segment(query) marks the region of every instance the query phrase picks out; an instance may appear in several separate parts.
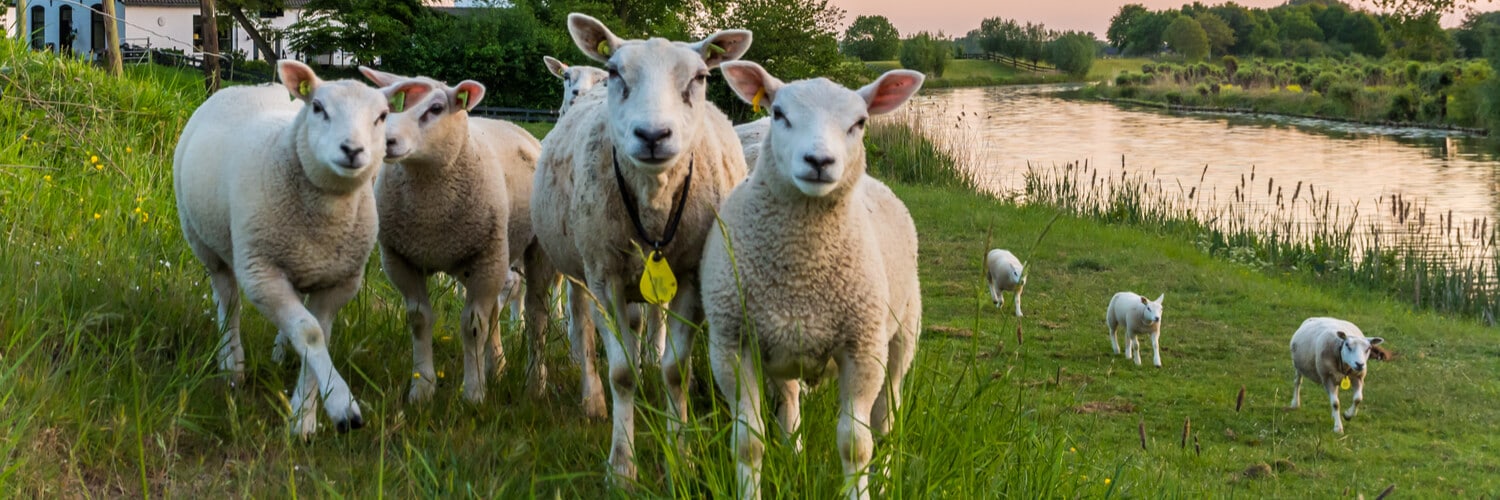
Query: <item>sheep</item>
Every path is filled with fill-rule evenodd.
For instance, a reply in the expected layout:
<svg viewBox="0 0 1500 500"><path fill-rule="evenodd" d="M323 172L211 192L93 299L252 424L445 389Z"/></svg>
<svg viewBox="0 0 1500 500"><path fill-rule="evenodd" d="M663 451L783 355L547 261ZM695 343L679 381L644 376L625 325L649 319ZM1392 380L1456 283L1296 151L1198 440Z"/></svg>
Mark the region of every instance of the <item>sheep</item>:
<svg viewBox="0 0 1500 500"><path fill-rule="evenodd" d="M363 427L361 412L346 383L333 364L328 350L335 313L359 291L366 262L376 242L377 220L371 181L386 151L384 123L388 113L387 95L421 96L432 88L416 81L378 91L354 81L322 81L303 63L282 59L277 68L285 90L272 86L227 88L214 94L195 111L178 139L173 162L174 188L181 227L188 245L210 274L222 337L217 356L219 365L236 383L243 379L244 355L239 333L239 289L279 329L278 342L287 342L302 359L297 387L292 396L293 432L306 438L316 431L317 395L323 398L327 413L340 432ZM297 102L287 102L287 90Z"/></svg>
<svg viewBox="0 0 1500 500"><path fill-rule="evenodd" d="M543 56L544 62L552 74L563 80L563 101L559 109L559 114L566 113L574 101L580 96L588 92L593 88L603 84L609 74L600 68L588 66L570 66L551 56Z"/></svg>
<svg viewBox="0 0 1500 500"><path fill-rule="evenodd" d="M1153 365L1158 368L1162 366L1159 348L1159 337L1162 318L1162 304L1164 293L1154 301L1149 301L1144 297L1131 292L1120 292L1114 295L1107 308L1106 321L1114 353L1119 354L1120 350L1116 334L1118 327L1123 326L1127 335L1126 347L1124 353L1126 359L1133 359L1136 365L1141 365L1141 348L1138 335L1150 334L1153 351Z"/></svg>
<svg viewBox="0 0 1500 500"><path fill-rule="evenodd" d="M1021 298L1026 280L1023 275L1023 265L1020 261L1012 252L1002 249L993 249L986 255L986 277L992 299L997 308L1004 305L1003 291L1014 291L1015 309L1015 316L1022 317Z"/></svg>
<svg viewBox="0 0 1500 500"><path fill-rule="evenodd" d="M754 167L758 160L764 138L770 127L770 119L768 117L735 126L735 131L740 140L746 160L748 171L753 173Z"/></svg>
<svg viewBox="0 0 1500 500"><path fill-rule="evenodd" d="M723 230L711 233L702 256L703 304L708 318L710 361L718 387L736 413L734 439L740 497L758 498L765 425L760 414L763 387L753 375L763 370L783 403L778 415L784 430L793 435L800 423L798 380L819 375L830 358L838 363L840 392L839 451L850 498L868 498L868 469L873 453L872 432L888 433L900 405L902 380L910 368L921 329L921 297L917 270L918 242L913 218L888 187L867 175L862 130L868 116L891 112L906 102L921 86L923 74L902 69L889 72L856 92L822 78L785 84L752 62L724 63L723 72L737 95L748 102L759 96L770 107L772 120L758 164L748 180L735 189L720 210Z"/></svg>
<svg viewBox="0 0 1500 500"><path fill-rule="evenodd" d="M1290 347L1295 374L1290 408L1299 408L1301 382L1304 377L1321 384L1329 396L1335 433L1342 433L1344 428L1339 412L1339 391L1343 381L1347 381L1353 392L1353 399L1343 418L1351 420L1355 417L1358 406L1363 400L1363 383L1372 347L1383 343L1383 337L1366 338L1358 327L1348 321L1327 317L1316 317L1305 320L1292 336Z"/></svg>
<svg viewBox="0 0 1500 500"><path fill-rule="evenodd" d="M431 347L434 318L425 277L440 270L464 283L465 303L460 322L465 354L464 396L473 403L484 400L487 367L498 376L506 365L498 327L499 309L519 286L518 278L526 279L525 300L530 306L525 328L532 350L527 372L528 386L534 397L544 393L545 370L541 361L542 337L549 313L547 293L558 278L535 241L530 218L531 186L541 142L511 122L469 117L469 112L485 97L485 86L468 79L453 87L429 78L400 76L361 66L364 76L382 86L421 81L435 88L426 98L405 100L403 110L392 115L387 125L390 150L376 188L381 225L380 242L384 272L404 297L413 341L414 378L407 398L412 402L429 400L435 390L436 379Z"/></svg>
<svg viewBox="0 0 1500 500"><path fill-rule="evenodd" d="M634 480L634 401L636 389L637 336L623 325L627 304L644 302L647 295L637 288L649 253L656 253L671 266L679 289L668 305L674 314L661 369L669 399L668 435L676 435L687 415L684 389L693 328L702 318L697 275L703 242L715 226L716 207L745 176L744 156L728 118L704 96L708 72L721 63L739 58L751 45L750 31L723 30L693 44L662 39L623 40L594 18L574 12L567 20L574 43L590 58L606 64L610 75L605 92L594 91L579 98L544 140L532 204L534 226L547 254L562 273L582 281L599 306L591 308L573 300L573 313L594 309L594 320L611 334L604 335L613 400L612 431L609 458L613 479ZM586 405L601 392L592 369L592 337L573 338L574 352L584 369Z"/></svg>

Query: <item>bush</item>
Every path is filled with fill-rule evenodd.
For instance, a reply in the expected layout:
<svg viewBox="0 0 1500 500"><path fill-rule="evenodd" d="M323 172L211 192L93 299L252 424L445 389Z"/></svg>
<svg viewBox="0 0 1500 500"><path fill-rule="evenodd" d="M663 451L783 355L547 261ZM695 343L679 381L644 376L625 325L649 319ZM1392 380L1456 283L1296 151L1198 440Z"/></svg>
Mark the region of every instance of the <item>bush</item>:
<svg viewBox="0 0 1500 500"><path fill-rule="evenodd" d="M1337 102L1346 106L1352 106L1363 88L1362 86L1356 83L1345 81L1340 81L1329 87L1327 94L1329 98Z"/></svg>
<svg viewBox="0 0 1500 500"><path fill-rule="evenodd" d="M1412 87L1408 86L1400 89L1392 93L1390 104L1387 115L1388 119L1396 121L1413 121L1417 115L1418 101Z"/></svg>
<svg viewBox="0 0 1500 500"><path fill-rule="evenodd" d="M1210 87L1208 83L1198 83L1194 88L1194 92L1201 96L1206 96L1213 92Z"/></svg>
<svg viewBox="0 0 1500 500"><path fill-rule="evenodd" d="M1059 69L1074 77L1082 77L1087 75L1093 63L1095 54L1095 43L1092 36L1075 33L1069 33L1058 38L1049 44L1049 61Z"/></svg>
<svg viewBox="0 0 1500 500"><path fill-rule="evenodd" d="M1116 75L1115 80L1115 84L1118 86L1128 86L1136 83L1136 77L1131 71L1125 71Z"/></svg>
<svg viewBox="0 0 1500 500"><path fill-rule="evenodd" d="M1311 87L1314 91L1325 94L1334 83L1340 81L1340 79L1337 74L1330 71L1326 71L1321 73L1311 81Z"/></svg>
<svg viewBox="0 0 1500 500"><path fill-rule="evenodd" d="M1254 54L1258 56L1270 58L1280 57L1282 55L1281 46L1276 40L1267 39L1256 45L1254 49Z"/></svg>
<svg viewBox="0 0 1500 500"><path fill-rule="evenodd" d="M1184 100L1182 95L1180 92L1173 90L1165 93L1163 97L1169 104L1178 105L1182 104Z"/></svg>

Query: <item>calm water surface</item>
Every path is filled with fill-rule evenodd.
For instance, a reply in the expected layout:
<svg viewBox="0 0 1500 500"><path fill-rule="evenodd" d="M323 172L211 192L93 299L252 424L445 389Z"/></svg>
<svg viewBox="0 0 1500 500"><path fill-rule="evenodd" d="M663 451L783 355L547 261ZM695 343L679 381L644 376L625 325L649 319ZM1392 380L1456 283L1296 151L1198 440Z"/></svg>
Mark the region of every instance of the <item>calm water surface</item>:
<svg viewBox="0 0 1500 500"><path fill-rule="evenodd" d="M1223 202L1253 167L1260 196L1264 194L1268 178L1285 187L1287 197L1298 181L1312 184L1319 198L1331 191L1334 201L1358 208L1363 217L1390 217L1376 205L1388 207L1391 194L1424 202L1432 213L1452 211L1458 222L1500 216L1500 159L1488 151L1485 140L1452 132L1343 124L1314 120L1231 115L1171 113L1056 97L1062 86L1024 86L924 91L915 104L926 120L936 120L982 152L977 172L987 188L1000 193L1020 190L1028 163L1039 169L1088 160L1092 166L1120 171L1122 159L1131 173L1152 171L1168 185L1196 186L1208 166L1200 191Z"/></svg>

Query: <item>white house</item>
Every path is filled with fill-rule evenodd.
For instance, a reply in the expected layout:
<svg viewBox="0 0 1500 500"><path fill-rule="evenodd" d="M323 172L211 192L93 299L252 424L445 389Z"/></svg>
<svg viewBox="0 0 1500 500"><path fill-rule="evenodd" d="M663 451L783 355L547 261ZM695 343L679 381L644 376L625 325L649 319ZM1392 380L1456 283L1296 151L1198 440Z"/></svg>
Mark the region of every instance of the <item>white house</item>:
<svg viewBox="0 0 1500 500"><path fill-rule="evenodd" d="M26 26L20 28L27 32L26 40L34 48L81 54L102 53L107 45L105 38L105 19L102 0L21 0L19 8L27 14ZM7 25L19 23L18 14L7 13ZM125 2L115 0L117 12L123 10ZM121 19L116 25L123 33L124 23Z"/></svg>

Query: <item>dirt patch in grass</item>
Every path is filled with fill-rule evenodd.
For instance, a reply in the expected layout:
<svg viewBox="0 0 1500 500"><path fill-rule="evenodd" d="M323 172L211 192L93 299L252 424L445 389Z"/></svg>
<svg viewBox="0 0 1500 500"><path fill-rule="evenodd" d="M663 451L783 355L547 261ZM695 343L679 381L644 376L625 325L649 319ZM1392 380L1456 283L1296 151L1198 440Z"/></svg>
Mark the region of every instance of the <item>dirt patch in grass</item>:
<svg viewBox="0 0 1500 500"><path fill-rule="evenodd" d="M1135 405L1127 401L1117 398L1113 398L1105 401L1097 401L1087 402L1080 405L1073 406L1070 410L1075 413L1082 414L1125 414L1134 413L1138 410Z"/></svg>

